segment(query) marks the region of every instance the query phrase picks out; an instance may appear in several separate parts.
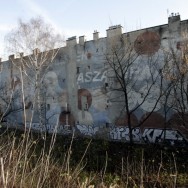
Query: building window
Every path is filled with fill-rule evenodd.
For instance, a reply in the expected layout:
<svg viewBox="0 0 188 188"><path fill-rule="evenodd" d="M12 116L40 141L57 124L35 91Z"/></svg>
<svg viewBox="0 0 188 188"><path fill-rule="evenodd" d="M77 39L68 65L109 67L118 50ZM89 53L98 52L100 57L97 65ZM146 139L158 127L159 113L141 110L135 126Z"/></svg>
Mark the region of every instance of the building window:
<svg viewBox="0 0 188 188"><path fill-rule="evenodd" d="M83 110L88 111L88 107L89 109L88 104L89 103L85 103L85 109Z"/></svg>
<svg viewBox="0 0 188 188"><path fill-rule="evenodd" d="M50 104L47 104L47 110L50 110Z"/></svg>
<svg viewBox="0 0 188 188"><path fill-rule="evenodd" d="M109 128L110 125L107 121L106 124L106 128Z"/></svg>
<svg viewBox="0 0 188 188"><path fill-rule="evenodd" d="M108 83L105 83L105 87L108 87L109 86Z"/></svg>
<svg viewBox="0 0 188 188"><path fill-rule="evenodd" d="M80 72L80 67L77 67L77 74L81 73Z"/></svg>
<svg viewBox="0 0 188 188"><path fill-rule="evenodd" d="M0 61L0 71L1 73L3 69L3 65Z"/></svg>

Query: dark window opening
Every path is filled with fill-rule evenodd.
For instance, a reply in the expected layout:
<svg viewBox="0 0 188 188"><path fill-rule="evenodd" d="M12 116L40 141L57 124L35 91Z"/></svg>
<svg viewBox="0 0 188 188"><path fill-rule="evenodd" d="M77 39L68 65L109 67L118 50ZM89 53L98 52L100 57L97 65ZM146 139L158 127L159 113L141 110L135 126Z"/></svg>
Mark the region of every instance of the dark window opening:
<svg viewBox="0 0 188 188"><path fill-rule="evenodd" d="M50 110L50 104L47 104L47 110Z"/></svg>
<svg viewBox="0 0 188 188"><path fill-rule="evenodd" d="M80 67L77 67L77 74L81 73L80 72Z"/></svg>
<svg viewBox="0 0 188 188"><path fill-rule="evenodd" d="M106 128L109 128L109 124L110 123L106 122Z"/></svg>
<svg viewBox="0 0 188 188"><path fill-rule="evenodd" d="M105 87L108 87L109 86L108 83L105 83Z"/></svg>
<svg viewBox="0 0 188 188"><path fill-rule="evenodd" d="M88 111L88 103L85 104L85 109L83 110Z"/></svg>
<svg viewBox="0 0 188 188"><path fill-rule="evenodd" d="M109 107L109 100L107 100L106 103L106 109L110 108Z"/></svg>
<svg viewBox="0 0 188 188"><path fill-rule="evenodd" d="M3 68L3 66L1 62L0 64L0 72L2 72Z"/></svg>

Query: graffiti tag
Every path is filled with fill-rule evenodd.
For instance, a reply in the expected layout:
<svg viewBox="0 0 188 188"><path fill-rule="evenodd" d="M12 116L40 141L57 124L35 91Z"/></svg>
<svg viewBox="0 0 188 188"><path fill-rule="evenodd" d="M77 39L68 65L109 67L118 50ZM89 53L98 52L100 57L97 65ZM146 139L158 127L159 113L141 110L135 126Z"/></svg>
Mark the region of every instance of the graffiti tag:
<svg viewBox="0 0 188 188"><path fill-rule="evenodd" d="M112 128L110 131L110 138L114 140L130 141L130 139L129 128L127 127L114 127L116 128ZM138 128L136 128L132 130L133 140L135 142L140 142L141 138L140 129Z"/></svg>
<svg viewBox="0 0 188 188"><path fill-rule="evenodd" d="M159 143L165 140L169 140L173 145L173 141L183 141L183 137L177 132L179 131L174 130L170 130L158 129L154 129L148 128L150 129L144 129L144 133L143 133L142 137L145 142L154 143Z"/></svg>
<svg viewBox="0 0 188 188"><path fill-rule="evenodd" d="M80 133L86 136L91 136L95 135L98 130L99 130L99 127L94 127L87 125L76 125L77 129L81 132Z"/></svg>

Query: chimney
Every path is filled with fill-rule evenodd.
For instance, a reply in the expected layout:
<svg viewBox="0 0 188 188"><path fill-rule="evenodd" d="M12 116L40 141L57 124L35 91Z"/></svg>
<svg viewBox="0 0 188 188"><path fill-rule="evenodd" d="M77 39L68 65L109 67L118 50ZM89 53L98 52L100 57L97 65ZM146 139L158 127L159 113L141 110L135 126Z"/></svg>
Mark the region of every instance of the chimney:
<svg viewBox="0 0 188 188"><path fill-rule="evenodd" d="M174 22L180 21L180 17L179 13L171 13L171 14L168 18L168 23L170 24Z"/></svg>
<svg viewBox="0 0 188 188"><path fill-rule="evenodd" d="M170 32L180 31L180 23L181 19L179 13L171 13L171 16L168 17L168 21L169 31Z"/></svg>
<svg viewBox="0 0 188 188"><path fill-rule="evenodd" d="M93 34L93 40L98 40L99 38L99 32L98 32L95 30Z"/></svg>
<svg viewBox="0 0 188 188"><path fill-rule="evenodd" d="M15 59L15 55L13 54L9 56L9 60L14 60Z"/></svg>
<svg viewBox="0 0 188 188"><path fill-rule="evenodd" d="M20 54L20 57L23 57L24 55L24 53L22 51Z"/></svg>
<svg viewBox="0 0 188 188"><path fill-rule="evenodd" d="M66 44L69 48L69 46L73 46L77 44L76 36L74 36L69 38L66 40Z"/></svg>
<svg viewBox="0 0 188 188"><path fill-rule="evenodd" d="M80 45L84 45L85 41L85 36L80 36L79 39L79 43Z"/></svg>
<svg viewBox="0 0 188 188"><path fill-rule="evenodd" d="M108 27L110 28L106 30L107 32L107 38L109 38L123 34L122 33L122 26L120 25L116 25L114 26Z"/></svg>

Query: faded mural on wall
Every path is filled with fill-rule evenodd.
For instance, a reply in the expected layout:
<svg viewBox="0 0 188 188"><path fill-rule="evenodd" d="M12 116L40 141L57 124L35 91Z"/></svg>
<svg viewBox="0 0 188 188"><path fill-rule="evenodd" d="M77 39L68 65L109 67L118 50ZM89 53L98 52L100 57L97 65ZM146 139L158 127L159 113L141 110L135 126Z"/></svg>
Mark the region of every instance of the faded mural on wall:
<svg viewBox="0 0 188 188"><path fill-rule="evenodd" d="M68 51L66 47L62 48L61 53L46 73L43 79L42 86L43 95L42 98L45 108L45 127L40 127L36 112L32 117L33 109L33 96L34 90L31 86L26 89L26 96L25 100L26 106L27 124L28 128L32 120L32 128L37 131L39 130L51 132L56 131L60 134L71 134L75 132L84 136L89 136L93 137L98 136L104 137L110 140L128 142L130 141L130 129L128 123L128 116L125 106L125 96L118 89L122 83L115 78L113 70L105 56L109 51L109 41L113 41L113 37L99 39L87 42L83 44L74 44ZM186 143L188 132L188 117L186 113L178 112L177 107L179 110L181 104L175 104L174 100L175 90L170 91L168 97L168 102L165 102L166 99L164 95L170 87L171 80L163 70L165 57L164 50L167 46L166 38L167 34L171 35L168 30L168 25L122 34L133 46L131 53L134 53L136 58L128 68L125 74L126 82L126 90L128 99L128 107L131 112L130 119L132 129L133 141L136 143L158 143L167 142L171 145L175 145L181 143ZM12 87L16 90L20 88L20 76L14 69L11 81ZM178 35L175 37L180 38L179 34L174 31L173 35ZM181 50L180 46L175 45L176 50ZM59 58L64 55L66 54L66 58ZM188 105L183 111L187 112ZM185 120L182 123L182 114ZM122 44L120 39L118 44Z"/></svg>

